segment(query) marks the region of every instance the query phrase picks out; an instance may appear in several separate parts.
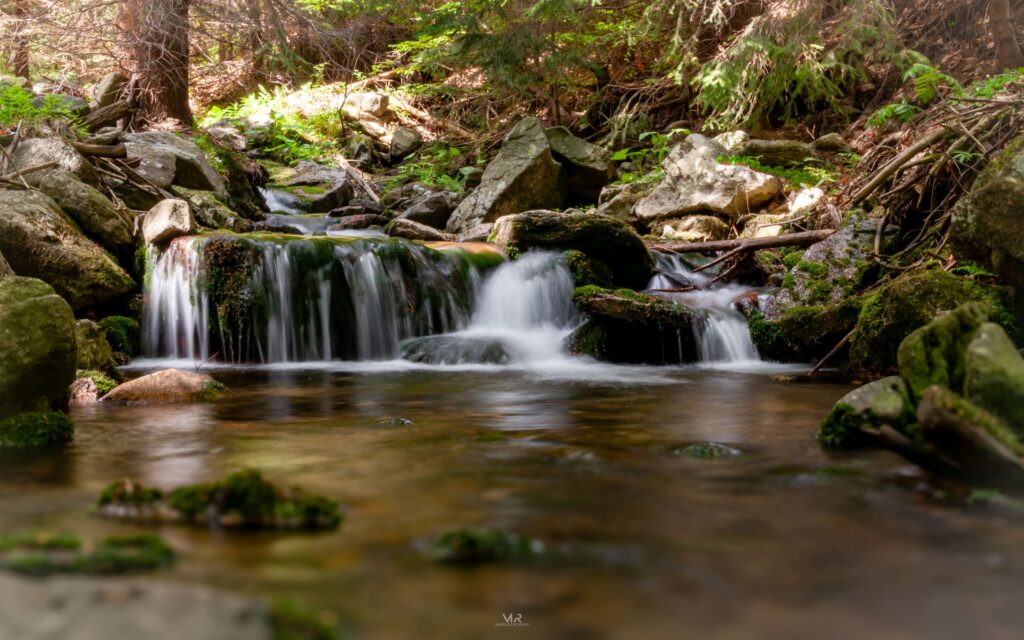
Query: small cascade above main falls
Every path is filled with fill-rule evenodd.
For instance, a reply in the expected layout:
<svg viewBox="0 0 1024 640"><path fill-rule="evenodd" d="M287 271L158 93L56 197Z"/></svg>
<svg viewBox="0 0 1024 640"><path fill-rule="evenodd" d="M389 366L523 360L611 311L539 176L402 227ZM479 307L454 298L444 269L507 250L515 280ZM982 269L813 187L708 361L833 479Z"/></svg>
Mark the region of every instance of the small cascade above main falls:
<svg viewBox="0 0 1024 640"><path fill-rule="evenodd" d="M747 320L736 307L737 300L754 292L754 288L733 284L714 286L710 277L689 267L679 256L661 253L655 253L658 271L648 285L648 289L657 291L662 296L681 304L698 313L693 329L701 363L715 364L748 364L760 362L760 357L752 341ZM693 288L688 291L676 290Z"/></svg>
<svg viewBox="0 0 1024 640"><path fill-rule="evenodd" d="M439 250L404 241L261 235L217 235L178 238L160 253L150 250L144 321L144 348L147 356L204 361L211 359L239 363L268 363L343 360L385 360L398 358L402 340L463 329L468 324L483 272L505 260L497 251L474 251L448 246Z"/></svg>

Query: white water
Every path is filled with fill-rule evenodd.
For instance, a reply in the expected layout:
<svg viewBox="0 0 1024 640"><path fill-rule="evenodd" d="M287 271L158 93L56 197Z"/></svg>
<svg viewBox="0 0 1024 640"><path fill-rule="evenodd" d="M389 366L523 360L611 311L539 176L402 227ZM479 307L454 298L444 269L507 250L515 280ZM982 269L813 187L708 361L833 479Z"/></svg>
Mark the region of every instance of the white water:
<svg viewBox="0 0 1024 640"><path fill-rule="evenodd" d="M753 365L762 362L751 338L747 321L736 307L736 301L756 290L749 287L732 284L717 287L711 283L711 278L703 273L695 273L677 256L665 254L656 254L659 272L648 285L648 289L674 289L683 288L688 284L697 288L693 291L680 293L673 292L661 294L699 313L694 325L694 334L697 344L701 363L708 364Z"/></svg>

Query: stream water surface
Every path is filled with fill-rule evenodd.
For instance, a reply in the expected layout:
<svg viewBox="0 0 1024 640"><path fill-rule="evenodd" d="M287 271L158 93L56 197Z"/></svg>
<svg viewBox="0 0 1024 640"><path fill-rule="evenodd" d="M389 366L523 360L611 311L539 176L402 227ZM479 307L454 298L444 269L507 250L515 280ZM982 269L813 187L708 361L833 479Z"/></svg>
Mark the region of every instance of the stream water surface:
<svg viewBox="0 0 1024 640"><path fill-rule="evenodd" d="M270 479L330 495L345 505L347 518L339 532L317 535L228 533L169 526L159 530L181 554L177 565L151 579L198 583L263 596L290 594L337 612L356 638L1015 638L1024 623L1024 526L1000 517L940 505L920 492L921 477L888 452L829 455L813 439L817 422L847 386L776 382L766 371L748 373L701 368L605 367L537 371L490 367L430 368L392 362L354 366L223 368L210 370L233 390L227 399L208 405L152 407L89 406L75 409L76 441L62 453L0 455L0 530L41 527L96 535L130 532L136 527L91 517L90 506L104 485L126 475L163 488L217 478L246 466L261 469ZM465 569L442 566L424 558L421 547L440 532L467 524L509 529L544 540L548 551L534 562ZM680 453L687 444L717 441L738 450L736 457L702 461ZM497 627L512 612L529 627ZM405 427L381 424L394 416L414 421Z"/></svg>

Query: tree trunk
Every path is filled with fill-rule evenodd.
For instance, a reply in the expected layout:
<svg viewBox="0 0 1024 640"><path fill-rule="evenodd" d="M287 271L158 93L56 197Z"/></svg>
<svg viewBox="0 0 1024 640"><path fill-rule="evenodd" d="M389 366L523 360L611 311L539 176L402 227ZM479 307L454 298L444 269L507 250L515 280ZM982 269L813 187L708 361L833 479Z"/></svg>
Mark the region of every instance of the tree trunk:
<svg viewBox="0 0 1024 640"><path fill-rule="evenodd" d="M28 30L29 7L29 0L16 0L14 7L14 15L17 21L14 37L14 45L12 57L12 65L16 76L30 81L30 67Z"/></svg>
<svg viewBox="0 0 1024 640"><path fill-rule="evenodd" d="M188 100L189 84L189 21L188 14L191 0L129 0L120 19L127 36L128 54L134 71L139 74L138 116L149 122L158 122L173 118L187 126L192 126L193 118Z"/></svg>
<svg viewBox="0 0 1024 640"><path fill-rule="evenodd" d="M988 11L991 31L995 46L997 59L1000 70L1024 67L1024 54L1015 36L1011 0L989 0Z"/></svg>

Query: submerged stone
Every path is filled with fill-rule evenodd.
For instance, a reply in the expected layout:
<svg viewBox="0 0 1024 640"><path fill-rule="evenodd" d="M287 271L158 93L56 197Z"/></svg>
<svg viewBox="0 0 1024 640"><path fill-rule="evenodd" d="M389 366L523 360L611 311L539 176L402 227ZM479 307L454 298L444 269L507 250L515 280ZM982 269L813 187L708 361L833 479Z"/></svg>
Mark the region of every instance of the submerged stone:
<svg viewBox="0 0 1024 640"><path fill-rule="evenodd" d="M544 552L544 543L527 538L514 533L483 528L462 528L445 533L438 537L431 547L430 554L436 561L449 564L468 565L496 562L502 562L526 559Z"/></svg>
<svg viewBox="0 0 1024 640"><path fill-rule="evenodd" d="M470 363L487 364L507 364L511 359L507 345L503 339L495 337L468 336L448 334L411 339L402 344L402 358L412 362L437 365L449 365Z"/></svg>
<svg viewBox="0 0 1024 640"><path fill-rule="evenodd" d="M716 442L692 443L677 450L678 453L694 458L705 460L710 460L735 457L743 454L741 450Z"/></svg>

